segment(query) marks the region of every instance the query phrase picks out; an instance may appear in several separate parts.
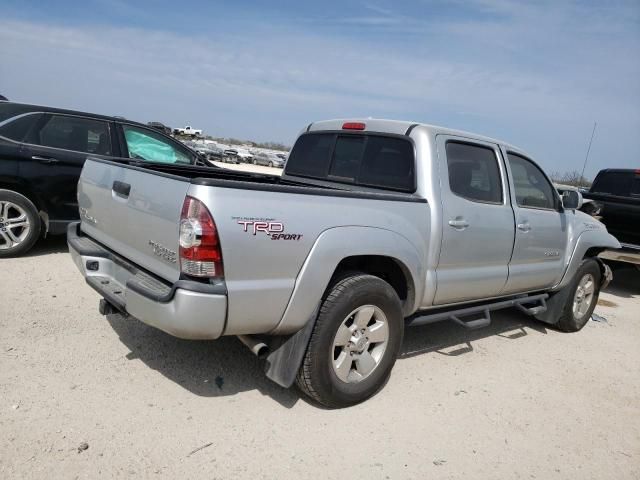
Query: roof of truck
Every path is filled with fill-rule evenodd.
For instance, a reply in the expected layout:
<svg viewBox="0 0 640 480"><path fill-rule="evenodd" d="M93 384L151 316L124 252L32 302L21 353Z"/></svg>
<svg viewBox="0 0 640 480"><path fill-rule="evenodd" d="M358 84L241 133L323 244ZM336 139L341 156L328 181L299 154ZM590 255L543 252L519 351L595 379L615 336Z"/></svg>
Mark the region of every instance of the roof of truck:
<svg viewBox="0 0 640 480"><path fill-rule="evenodd" d="M343 119L336 119L314 122L307 127L306 131L337 130L341 130L344 123L362 123L366 125L364 131L408 135L413 128L420 127L426 129L435 134L459 136L491 143L500 144L514 150L521 151L521 149L504 141L473 133L419 122L393 120L387 119L362 118L347 118Z"/></svg>

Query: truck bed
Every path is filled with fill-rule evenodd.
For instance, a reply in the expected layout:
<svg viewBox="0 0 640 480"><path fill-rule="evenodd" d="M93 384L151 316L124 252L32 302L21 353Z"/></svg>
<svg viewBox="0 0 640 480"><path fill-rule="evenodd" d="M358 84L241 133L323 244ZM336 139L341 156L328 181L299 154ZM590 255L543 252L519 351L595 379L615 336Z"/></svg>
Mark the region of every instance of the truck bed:
<svg viewBox="0 0 640 480"><path fill-rule="evenodd" d="M424 202L424 199L416 195L379 189L369 188L355 185L335 184L303 179L295 180L277 175L272 175L241 171L224 168L212 168L203 166L167 164L132 161L123 161L130 168L145 171L153 171L159 174L187 181L192 184L196 185L253 190L272 191L291 193L386 200L411 201ZM112 163L109 161L92 157L91 161Z"/></svg>
<svg viewBox="0 0 640 480"><path fill-rule="evenodd" d="M353 186L331 186L273 176L194 166L185 166L87 159L77 188L81 217L80 232L124 259L136 268L156 276L169 285L182 280L179 257L179 231L183 206L186 198L191 197L206 206L214 220L224 262L224 280L228 301L227 323L224 328L225 334L247 334L268 332L279 327L296 285L296 280L311 255L319 256L313 263L319 278L330 276L335 266L333 258L355 241L362 255L392 255L402 260L414 277L422 280L425 276L420 266L425 264L427 248L424 239L430 237L430 212L427 200L415 194L379 191ZM307 318L306 314L290 312L290 325L282 331L295 331ZM311 306L322 292L316 288L302 295ZM408 309L421 299L412 297ZM416 285L415 291L423 291L423 285ZM315 248L320 243L325 250Z"/></svg>

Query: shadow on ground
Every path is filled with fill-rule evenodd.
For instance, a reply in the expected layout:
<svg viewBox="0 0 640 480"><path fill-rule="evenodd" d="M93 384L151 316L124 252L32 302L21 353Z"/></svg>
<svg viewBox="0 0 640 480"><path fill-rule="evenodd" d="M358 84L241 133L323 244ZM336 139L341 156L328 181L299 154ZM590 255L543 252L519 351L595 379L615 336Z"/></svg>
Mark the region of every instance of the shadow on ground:
<svg viewBox="0 0 640 480"><path fill-rule="evenodd" d="M252 355L246 347L234 337L223 337L215 341L191 341L178 339L136 320L118 315L109 315L108 321L130 351L126 358L141 361L170 380L196 395L207 397L232 396L245 391L257 390L286 408L292 408L301 397L295 388L285 389L266 378L263 369L263 362ZM515 310L494 313L494 320L490 326L477 330L468 330L449 322L445 322L406 329L400 359L431 353L453 356L473 352L473 341L496 335L513 340L528 336L527 329L546 334L546 327Z"/></svg>
<svg viewBox="0 0 640 480"><path fill-rule="evenodd" d="M489 326L475 330L470 330L451 322L445 321L423 326L406 328L403 346L399 358L404 359L428 353L435 353L448 356L458 356L474 351L473 342L487 337L498 336L512 340L518 340L528 335L527 329L546 334L548 325L538 322L513 308L491 313L492 322Z"/></svg>
<svg viewBox="0 0 640 480"><path fill-rule="evenodd" d="M640 296L640 270L632 266L612 262L608 264L612 267L613 273L613 279L609 286L604 291L615 296L623 298L631 298L635 296Z"/></svg>
<svg viewBox="0 0 640 480"><path fill-rule="evenodd" d="M107 319L122 341L131 351L126 357L130 360L140 360L170 380L198 396L211 397L231 396L248 390L257 390L287 408L293 407L299 398L295 389L285 389L266 378L263 369L263 362L256 357L236 337L223 337L215 341L197 341L181 340L131 318L125 318L120 315L109 315Z"/></svg>
<svg viewBox="0 0 640 480"><path fill-rule="evenodd" d="M58 253L64 253L68 252L68 247L66 241L66 235L56 235L54 236L49 236L46 238L40 238L36 243L33 248L20 257L34 257Z"/></svg>

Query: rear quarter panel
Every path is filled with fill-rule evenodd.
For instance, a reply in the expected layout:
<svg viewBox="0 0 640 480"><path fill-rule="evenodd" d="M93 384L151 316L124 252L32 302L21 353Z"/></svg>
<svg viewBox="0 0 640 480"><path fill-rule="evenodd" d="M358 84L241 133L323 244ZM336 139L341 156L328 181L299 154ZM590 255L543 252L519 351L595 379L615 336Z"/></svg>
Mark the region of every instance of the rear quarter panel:
<svg viewBox="0 0 640 480"><path fill-rule="evenodd" d="M395 236L396 251L406 252L404 261L413 263L411 268L419 280L425 276L422 270L426 254L425 238L429 238L429 204L423 203L324 196L196 185L192 185L188 194L206 203L213 215L219 232L228 291L228 317L225 335L271 332L280 324L305 261L324 232L342 227L368 227L370 244L379 246L367 249L362 246L363 236L350 234L348 228L336 239L332 236L331 245L332 255L319 257L325 264L312 264L307 267L316 271L314 293L306 298L305 307L295 311L294 322L299 327L309 318L308 314L317 304L338 262L346 256L366 254L373 251L388 255L394 249L385 247L390 232ZM255 231L253 221L271 225L275 235L269 235L261 229ZM420 293L424 288L423 283L416 286ZM292 328L281 328L279 333L285 333Z"/></svg>

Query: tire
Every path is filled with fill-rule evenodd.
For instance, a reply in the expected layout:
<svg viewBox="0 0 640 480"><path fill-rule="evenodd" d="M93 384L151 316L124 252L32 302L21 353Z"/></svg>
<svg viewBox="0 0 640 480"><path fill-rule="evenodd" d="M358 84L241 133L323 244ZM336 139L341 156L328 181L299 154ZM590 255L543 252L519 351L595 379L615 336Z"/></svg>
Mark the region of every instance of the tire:
<svg viewBox="0 0 640 480"><path fill-rule="evenodd" d="M273 162L270 161L268 164L269 167L273 168Z"/></svg>
<svg viewBox="0 0 640 480"><path fill-rule="evenodd" d="M402 343L404 323L400 301L394 289L382 279L371 275L356 273L336 281L323 301L301 366L295 381L302 392L316 402L330 408L340 408L355 405L373 396L386 382L394 365ZM375 366L371 365L371 359L375 360ZM380 340L386 335L386 340Z"/></svg>
<svg viewBox="0 0 640 480"><path fill-rule="evenodd" d="M36 208L32 202L26 197L16 192L8 190L0 189L0 258L16 256L22 255L32 248L40 236L42 225Z"/></svg>
<svg viewBox="0 0 640 480"><path fill-rule="evenodd" d="M582 329L586 324L590 318L597 304L599 295L602 275L600 267L594 258L589 258L584 260L578 269L570 286L570 291L562 310L556 326L559 330L566 332L576 332ZM581 302L578 304L580 298L584 298L586 303ZM593 282L593 286L589 287L589 282ZM591 294L587 293L591 287Z"/></svg>

